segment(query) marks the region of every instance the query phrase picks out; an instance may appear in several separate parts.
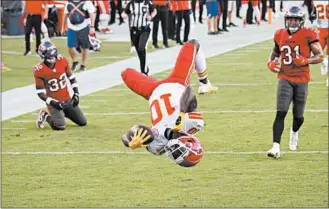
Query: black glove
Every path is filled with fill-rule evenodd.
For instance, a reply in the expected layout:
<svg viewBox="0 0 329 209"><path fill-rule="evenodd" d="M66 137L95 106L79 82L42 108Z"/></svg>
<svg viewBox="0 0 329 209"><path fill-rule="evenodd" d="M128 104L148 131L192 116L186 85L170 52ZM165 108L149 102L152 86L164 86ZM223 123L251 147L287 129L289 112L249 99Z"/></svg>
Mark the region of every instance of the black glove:
<svg viewBox="0 0 329 209"><path fill-rule="evenodd" d="M50 103L50 105L58 110L63 110L64 109L63 104L62 102L57 102L59 101L52 100Z"/></svg>
<svg viewBox="0 0 329 209"><path fill-rule="evenodd" d="M71 99L71 104L74 106L72 107L76 107L79 103L79 94L78 93L74 93L74 94Z"/></svg>

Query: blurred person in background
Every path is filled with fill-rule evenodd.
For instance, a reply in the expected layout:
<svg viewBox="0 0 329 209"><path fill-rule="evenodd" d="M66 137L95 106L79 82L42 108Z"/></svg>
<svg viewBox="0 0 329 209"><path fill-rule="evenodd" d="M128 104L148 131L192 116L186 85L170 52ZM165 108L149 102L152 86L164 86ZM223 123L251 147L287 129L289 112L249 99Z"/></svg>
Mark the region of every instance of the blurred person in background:
<svg viewBox="0 0 329 209"><path fill-rule="evenodd" d="M150 21L156 16L157 12L154 6L150 0L131 0L126 6L124 11L122 15L124 17L131 16L130 25L130 31L131 39L134 45L139 58L140 64L140 69L142 74L148 75L149 69L146 64L146 51L147 43L151 30L150 25Z"/></svg>
<svg viewBox="0 0 329 209"><path fill-rule="evenodd" d="M153 44L153 48L157 49L159 48L158 44L158 40L157 35L158 37L158 30L160 20L161 22L161 26L163 38L163 45L165 48L169 48L168 41L168 0L153 0L152 2L155 7L157 13L153 19L153 29L152 36Z"/></svg>
<svg viewBox="0 0 329 209"><path fill-rule="evenodd" d="M237 27L237 25L232 22L232 17L234 9L236 6L236 2L233 0L234 1L230 0L228 2L228 10L227 8L228 12L228 16L229 24L228 23L227 27Z"/></svg>
<svg viewBox="0 0 329 209"><path fill-rule="evenodd" d="M173 5L171 1L169 1L168 8L169 6L168 19L168 38L174 41L176 40L175 34L176 28L176 22L175 11Z"/></svg>
<svg viewBox="0 0 329 209"><path fill-rule="evenodd" d="M108 26L110 18L110 8L109 1L107 0L95 0L95 6L98 8L99 12L99 18L98 25L95 24L95 26L99 26L98 27L99 32L107 34L112 32Z"/></svg>
<svg viewBox="0 0 329 209"><path fill-rule="evenodd" d="M217 0L206 0L207 15L208 19L207 18L208 30L208 35L214 35L218 34L218 16L219 10L218 12L219 7L218 2Z"/></svg>
<svg viewBox="0 0 329 209"><path fill-rule="evenodd" d="M45 13L45 9L47 9L46 11L48 11L48 8L47 0L24 0L26 1L22 1L22 9L23 7L22 16L24 17L25 27L25 49L24 56L30 55L31 54L30 37L32 30L33 29L34 29L36 38L36 54L41 41L41 24L43 20L48 18L48 12Z"/></svg>
<svg viewBox="0 0 329 209"><path fill-rule="evenodd" d="M191 10L190 2L187 0L172 0L173 6L175 9L175 14L177 23L176 28L176 44L181 45L182 45L188 41L188 39L190 31L190 8ZM183 43L181 39L180 32L181 28L183 19L184 19L184 26L185 24L184 30L184 32Z"/></svg>
<svg viewBox="0 0 329 209"><path fill-rule="evenodd" d="M199 4L199 23L203 24L202 18L204 3L205 5L205 0L198 0ZM197 0L193 0L191 1L192 11L193 15L194 23L196 22L196 8Z"/></svg>
<svg viewBox="0 0 329 209"><path fill-rule="evenodd" d="M69 53L73 61L72 67L72 71L76 71L79 64L77 60L77 53L76 49L78 46L81 47L82 55L82 60L79 72L86 71L86 65L89 48L89 34L93 36L95 33L95 24L94 26L96 14L95 15L96 9L91 1L87 0L86 1L82 0L68 0L67 4L66 2L64 13L65 13L63 28L68 22L67 40L67 44Z"/></svg>
<svg viewBox="0 0 329 209"><path fill-rule="evenodd" d="M242 0L241 3L241 10L243 23L243 27L246 27L247 21L247 17L248 7L249 1L250 1L252 6L253 12L255 12L256 20L257 25L260 25L260 12L258 4L259 2L258 0ZM253 23L253 19L252 17L252 21ZM252 16L253 18L253 15Z"/></svg>

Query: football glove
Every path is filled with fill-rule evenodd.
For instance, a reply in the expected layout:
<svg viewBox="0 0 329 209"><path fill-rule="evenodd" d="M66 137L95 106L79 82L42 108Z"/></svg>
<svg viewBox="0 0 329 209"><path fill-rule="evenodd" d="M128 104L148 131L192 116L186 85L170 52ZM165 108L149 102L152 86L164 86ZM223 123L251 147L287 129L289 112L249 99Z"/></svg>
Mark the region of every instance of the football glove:
<svg viewBox="0 0 329 209"><path fill-rule="evenodd" d="M140 128L136 130L132 139L129 143L129 147L134 150L134 149L142 147L146 147L149 145L144 145L143 143L147 141L147 140L151 138L151 136L149 135L147 135L147 130L142 129L144 128Z"/></svg>
<svg viewBox="0 0 329 209"><path fill-rule="evenodd" d="M301 67L299 66L304 66L308 64L308 59L304 57L299 55L298 57L298 54L296 58L293 58L293 61L296 66Z"/></svg>
<svg viewBox="0 0 329 209"><path fill-rule="evenodd" d="M279 73L280 71L280 63L279 65L278 61L274 60L275 61L269 61L268 64L267 64L270 71L275 73Z"/></svg>
<svg viewBox="0 0 329 209"><path fill-rule="evenodd" d="M179 116L176 121L175 127L172 129L174 132L178 132L178 131L182 130L183 126L184 128L185 120L185 113L181 112L180 112Z"/></svg>
<svg viewBox="0 0 329 209"><path fill-rule="evenodd" d="M71 99L71 103L73 107L74 107L78 106L79 102L79 94L78 93L74 93L74 94Z"/></svg>
<svg viewBox="0 0 329 209"><path fill-rule="evenodd" d="M56 100L51 100L50 103L50 105L58 110L63 110L64 108L64 106L62 102L54 101Z"/></svg>

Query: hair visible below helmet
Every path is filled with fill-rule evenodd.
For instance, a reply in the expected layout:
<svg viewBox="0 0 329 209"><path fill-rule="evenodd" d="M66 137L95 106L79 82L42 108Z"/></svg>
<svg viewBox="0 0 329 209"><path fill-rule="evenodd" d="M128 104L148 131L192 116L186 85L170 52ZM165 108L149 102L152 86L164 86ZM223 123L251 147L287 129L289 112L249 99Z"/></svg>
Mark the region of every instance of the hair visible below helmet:
<svg viewBox="0 0 329 209"><path fill-rule="evenodd" d="M41 43L38 48L38 53L41 58L46 62L51 63L55 63L57 59L57 49L55 45L51 42L47 40L46 40L42 42Z"/></svg>
<svg viewBox="0 0 329 209"><path fill-rule="evenodd" d="M173 139L168 141L167 145L165 146L165 150L170 159L173 161L177 164L183 167L190 167L194 166L200 162L203 156L203 149L201 144L198 139L192 136L182 136L177 139Z"/></svg>
<svg viewBox="0 0 329 209"><path fill-rule="evenodd" d="M301 8L297 6L293 6L288 9L290 10L287 10L284 17L285 19L285 28L289 30L292 33L294 33L301 29L303 26L304 28L305 18L305 14L302 8ZM289 25L291 19L298 19L301 21L297 24L299 25L293 26Z"/></svg>

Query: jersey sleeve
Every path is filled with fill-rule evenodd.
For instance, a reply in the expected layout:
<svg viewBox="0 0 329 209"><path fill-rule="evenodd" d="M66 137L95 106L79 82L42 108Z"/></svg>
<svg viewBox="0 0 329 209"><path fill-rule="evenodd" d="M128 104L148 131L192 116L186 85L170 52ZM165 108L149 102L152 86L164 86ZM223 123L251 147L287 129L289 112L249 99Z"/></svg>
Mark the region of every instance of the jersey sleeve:
<svg viewBox="0 0 329 209"><path fill-rule="evenodd" d="M310 45L315 42L318 42L319 40L319 34L318 30L312 29L308 29L307 37L309 45Z"/></svg>
<svg viewBox="0 0 329 209"><path fill-rule="evenodd" d="M45 93L45 86L44 79L41 77L40 73L36 67L34 67L33 71L34 75L35 85L37 93L37 94L41 93Z"/></svg>

